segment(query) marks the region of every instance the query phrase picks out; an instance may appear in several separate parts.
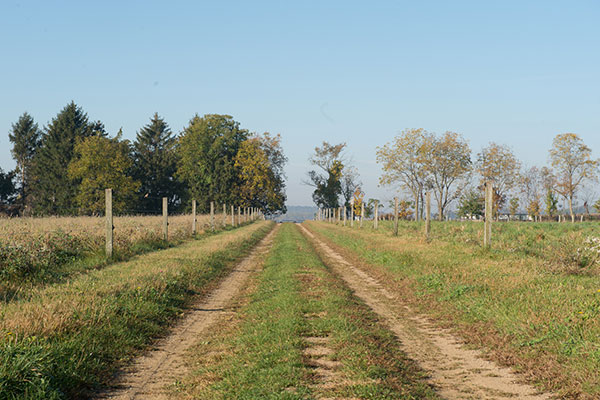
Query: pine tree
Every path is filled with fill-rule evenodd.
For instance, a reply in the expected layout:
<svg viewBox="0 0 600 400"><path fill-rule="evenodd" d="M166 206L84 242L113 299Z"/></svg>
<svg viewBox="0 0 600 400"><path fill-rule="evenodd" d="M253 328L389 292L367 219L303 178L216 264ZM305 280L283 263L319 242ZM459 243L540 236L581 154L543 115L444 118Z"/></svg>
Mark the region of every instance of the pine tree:
<svg viewBox="0 0 600 400"><path fill-rule="evenodd" d="M177 208L181 202L180 190L181 184L174 178L177 169L176 140L167 123L156 112L148 124L138 131L134 145L135 177L141 184L140 192L142 197L140 207L145 210L160 211L163 196L169 199L169 208Z"/></svg>
<svg viewBox="0 0 600 400"><path fill-rule="evenodd" d="M17 164L15 173L18 175L19 183L19 201L21 209L23 211L28 203L30 172L32 162L40 144L41 131L39 129L32 116L26 112L21 115L16 123L12 124L12 128L9 134L9 140L13 143L13 147L11 153Z"/></svg>
<svg viewBox="0 0 600 400"><path fill-rule="evenodd" d="M14 194L16 190L13 181L13 173L9 172L5 173L0 167L0 206L1 206L11 204ZM0 207L1 211L2 207Z"/></svg>
<svg viewBox="0 0 600 400"><path fill-rule="evenodd" d="M35 184L31 189L34 200L34 212L40 214L63 215L75 213L75 197L78 190L78 182L68 177L67 169L74 155L74 146L80 140L87 137L97 135L104 135L103 129L99 130L98 122L90 124L86 113L72 101L59 113L46 128L41 140L41 144L34 159L32 174Z"/></svg>

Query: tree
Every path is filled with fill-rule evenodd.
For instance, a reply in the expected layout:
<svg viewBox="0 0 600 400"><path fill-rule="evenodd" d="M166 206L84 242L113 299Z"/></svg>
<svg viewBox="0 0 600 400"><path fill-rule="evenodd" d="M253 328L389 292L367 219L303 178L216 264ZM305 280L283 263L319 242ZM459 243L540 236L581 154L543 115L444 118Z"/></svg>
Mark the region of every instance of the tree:
<svg viewBox="0 0 600 400"><path fill-rule="evenodd" d="M459 201L458 214L461 217L466 217L470 218L476 216L480 217L483 216L485 208L485 200L480 190L475 189L471 189L471 190L464 192Z"/></svg>
<svg viewBox="0 0 600 400"><path fill-rule="evenodd" d="M342 196L344 203L343 205L346 207L350 207L351 201L353 197L354 193L357 188L361 186L361 183L358 177L358 171L353 167L349 166L345 166L342 171L341 188Z"/></svg>
<svg viewBox="0 0 600 400"><path fill-rule="evenodd" d="M242 143L235 159L235 166L239 169L241 181L240 194L241 206L248 207L260 207L266 215L286 212L285 178L283 167L287 160L280 145L281 139L280 135L272 136L267 132L261 136L255 135Z"/></svg>
<svg viewBox="0 0 600 400"><path fill-rule="evenodd" d="M168 198L169 208L177 208L181 202L181 184L175 177L177 169L176 139L165 121L156 112L148 124L138 131L133 147L133 151L135 163L134 176L141 184L140 190L141 198L140 203L144 210L160 210L163 196Z"/></svg>
<svg viewBox="0 0 600 400"><path fill-rule="evenodd" d="M355 191L353 195L352 204L354 210L354 214L358 216L360 216L362 212L362 205L364 200L365 194L359 187L355 189Z"/></svg>
<svg viewBox="0 0 600 400"><path fill-rule="evenodd" d="M394 138L392 142L388 143L381 147L377 147L377 162L382 164L383 172L379 182L384 185L397 185L409 191L415 200L415 215L417 220L419 217L419 206L422 202L423 193L426 186L429 174L428 167L429 150L433 147L434 135L421 128L418 129L406 129Z"/></svg>
<svg viewBox="0 0 600 400"><path fill-rule="evenodd" d="M34 197L34 211L41 214L65 215L75 213L75 197L78 191L79 182L70 178L67 171L68 166L73 158L75 142L96 135L105 135L101 123L89 123L87 114L73 102L63 108L46 128L41 140L40 146L34 157L31 177L35 183L31 188L31 192Z"/></svg>
<svg viewBox="0 0 600 400"><path fill-rule="evenodd" d="M368 200L365 204L365 216L366 218L370 218L374 217L375 203L378 202L378 210L382 208L383 208L383 204L377 199L368 199Z"/></svg>
<svg viewBox="0 0 600 400"><path fill-rule="evenodd" d="M19 177L19 200L22 212L28 203L30 171L33 160L40 144L41 131L39 129L32 116L26 112L21 115L16 123L12 124L12 128L9 134L9 139L13 146L11 153L16 163L16 172Z"/></svg>
<svg viewBox="0 0 600 400"><path fill-rule="evenodd" d="M545 203L546 207L545 209L546 213L548 216L553 217L557 214L558 210L558 198L553 194L555 193L551 190L547 190L546 194Z"/></svg>
<svg viewBox="0 0 600 400"><path fill-rule="evenodd" d="M496 212L503 208L508 193L518 182L521 163L518 161L509 147L504 145L499 145L492 142L479 153L476 165L477 171L481 177L481 186L487 181L492 181L496 194L494 197L494 208Z"/></svg>
<svg viewBox="0 0 600 400"><path fill-rule="evenodd" d="M187 185L188 195L196 199L201 210L205 212L209 210L210 202L233 204L238 204L237 194L241 185L241 174L235 164L235 159L241 145L248 137L248 131L240 128L240 124L228 115L208 114L200 118L197 114L185 129L180 138L178 146L179 161L177 176Z"/></svg>
<svg viewBox="0 0 600 400"><path fill-rule="evenodd" d="M516 197L513 197L509 202L509 211L511 216L514 217L518 212L520 200Z"/></svg>
<svg viewBox="0 0 600 400"><path fill-rule="evenodd" d="M320 207L325 208L334 208L339 207L339 198L342 194L342 181L344 166L342 156L342 152L346 146L345 142L336 145L332 145L324 141L321 147L316 147L314 155L310 157L309 161L314 166L318 167L320 171L313 170L308 173L309 178L308 185L315 187L312 197L315 204Z"/></svg>
<svg viewBox="0 0 600 400"><path fill-rule="evenodd" d="M457 133L451 132L447 132L439 138L435 137L431 143L431 148L427 149L428 156L425 159L426 170L429 174L434 193L438 206L438 220L443 221L446 209L450 203L459 197L464 187L468 181L468 177L471 170L471 150L465 139Z"/></svg>
<svg viewBox="0 0 600 400"><path fill-rule="evenodd" d="M537 219L541 209L541 200L544 184L544 177L542 174L541 170L534 166L523 171L523 172L520 176L519 181L521 193L524 195L526 207L529 215Z"/></svg>
<svg viewBox="0 0 600 400"><path fill-rule="evenodd" d="M552 147L549 153L551 164L554 169L556 180L556 191L568 201L570 215L573 223L575 220L575 216L573 210L573 200L578 190L585 180L597 180L598 160L591 159L591 149L583 143L582 139L577 135L572 133L558 134L554 139Z"/></svg>
<svg viewBox="0 0 600 400"><path fill-rule="evenodd" d="M404 200L400 200L398 206L398 215L399 219L407 220L411 217L413 213L413 208L412 210L413 203L410 201Z"/></svg>
<svg viewBox="0 0 600 400"><path fill-rule="evenodd" d="M120 132L115 138L109 138L102 136L92 136L79 141L76 145L74 150L75 156L69 166L68 171L70 178L81 182L76 197L76 203L82 213L89 214L99 214L105 210L105 189L109 188L113 189L113 212L118 213L124 212L136 202L136 195L141 185L130 175L133 162L131 155L131 147L128 141L122 141Z"/></svg>
<svg viewBox="0 0 600 400"><path fill-rule="evenodd" d="M13 200L16 189L13 180L14 176L14 172L9 172L5 173L0 167L0 205L6 205L10 204Z"/></svg>

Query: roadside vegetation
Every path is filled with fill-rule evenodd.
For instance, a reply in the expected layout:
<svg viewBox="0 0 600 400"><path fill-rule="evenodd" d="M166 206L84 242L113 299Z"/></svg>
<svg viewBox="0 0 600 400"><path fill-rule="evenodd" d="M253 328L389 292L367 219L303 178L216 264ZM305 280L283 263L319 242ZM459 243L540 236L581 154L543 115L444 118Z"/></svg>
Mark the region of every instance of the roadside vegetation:
<svg viewBox="0 0 600 400"><path fill-rule="evenodd" d="M242 301L243 305L231 320L224 321L207 337L203 337L191 352L189 363L196 369L188 378L174 387L173 396L208 399L254 399L258 398L295 399L329 398L416 399L437 398L434 392L424 381L422 373L411 361L404 357L397 340L368 307L355 298L339 278L335 277L321 261L309 243L293 224L284 224L275 239L273 247L264 264L264 270L252 285L253 289Z"/></svg>
<svg viewBox="0 0 600 400"><path fill-rule="evenodd" d="M271 222L258 222L237 229L204 236L175 248L154 252L75 277L67 282L32 288L26 301L16 301L3 305L0 320L0 399L57 399L86 397L92 389L108 382L115 370L148 345L152 339L165 334L170 324L184 309L191 299L208 291L219 278L227 274L235 263L249 252L252 247L272 229Z"/></svg>
<svg viewBox="0 0 600 400"><path fill-rule="evenodd" d="M511 365L541 387L557 392L565 398L591 399L600 397L600 348L600 281L595 263L582 260L578 254L587 251L591 258L598 250L593 242L588 243L588 250L583 250L581 242L595 236L593 224L529 224L515 223L495 224L492 249L482 249L480 234L483 225L471 222L432 224L432 242L425 242L421 224L405 222L401 224L399 237L392 237L390 227L377 231L370 228L356 229L309 221L306 226L355 263L370 272L416 310L451 328L468 342L487 350L490 357L503 364ZM575 260L570 266L567 259Z"/></svg>
<svg viewBox="0 0 600 400"><path fill-rule="evenodd" d="M112 260L107 260L104 253L105 239L105 219L98 217L68 217L16 218L0 219L0 301L6 301L27 296L32 286L61 281L76 273L104 266L111 262L127 260L135 255L180 244L185 240L191 238L192 215L169 216L169 242L164 242L162 235L162 217L158 216L115 217L114 243L115 249ZM209 222L209 216L198 216L198 234L202 234Z"/></svg>

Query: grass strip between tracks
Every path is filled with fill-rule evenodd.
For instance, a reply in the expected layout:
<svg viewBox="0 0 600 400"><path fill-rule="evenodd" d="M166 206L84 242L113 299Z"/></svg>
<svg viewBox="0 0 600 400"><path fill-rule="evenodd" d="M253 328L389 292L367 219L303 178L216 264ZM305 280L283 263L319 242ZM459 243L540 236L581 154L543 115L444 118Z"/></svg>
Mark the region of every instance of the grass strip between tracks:
<svg viewBox="0 0 600 400"><path fill-rule="evenodd" d="M422 373L415 364L405 358L396 339L371 310L353 295L343 282L326 267L297 227L291 224L284 224L275 238L273 247L265 262L264 269L241 301L243 305L232 319L223 322L211 330L211 335L205 338L192 349L189 362L196 370L183 382L175 387L174 398L227 399L301 399L324 398L419 399L437 398L432 389L424 382Z"/></svg>
<svg viewBox="0 0 600 400"><path fill-rule="evenodd" d="M468 244L435 239L430 244L413 235L394 237L388 232L337 226L318 222L306 222L307 227L348 259L367 271L418 311L438 320L441 325L451 327L470 343L487 350L491 357L502 364L513 366L531 381L544 388L558 393L562 398L597 399L600 395L600 298L600 277L592 275L572 275L550 271L539 257L510 254L503 251L477 249Z"/></svg>
<svg viewBox="0 0 600 400"><path fill-rule="evenodd" d="M56 399L85 397L89 390L110 380L115 370L148 345L152 339L166 333L169 325L182 312L193 297L205 293L263 238L272 228L272 222L259 222L241 228L188 242L178 247L143 255L126 262L114 264L97 271L92 271L64 284L50 285L28 301L16 301L2 307L0 318L0 399Z"/></svg>

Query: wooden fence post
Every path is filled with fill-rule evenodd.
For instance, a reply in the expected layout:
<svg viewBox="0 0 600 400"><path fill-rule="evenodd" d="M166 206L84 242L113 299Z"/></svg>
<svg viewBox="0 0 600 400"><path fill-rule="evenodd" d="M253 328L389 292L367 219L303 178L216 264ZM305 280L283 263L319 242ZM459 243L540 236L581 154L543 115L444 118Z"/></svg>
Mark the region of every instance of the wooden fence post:
<svg viewBox="0 0 600 400"><path fill-rule="evenodd" d="M399 219L398 210L398 197L395 197L394 200L394 236L398 236L398 217Z"/></svg>
<svg viewBox="0 0 600 400"><path fill-rule="evenodd" d="M363 226L363 222L365 214L364 200L363 202L362 200L361 204L361 208L360 223L360 228L364 227Z"/></svg>
<svg viewBox="0 0 600 400"><path fill-rule="evenodd" d="M162 201L163 221L163 239L168 242L168 201L167 197L163 197Z"/></svg>
<svg viewBox="0 0 600 400"><path fill-rule="evenodd" d="M113 223L112 202L112 189L105 189L105 205L106 227L106 256L109 260L113 255L113 237L114 227Z"/></svg>
<svg viewBox="0 0 600 400"><path fill-rule="evenodd" d="M238 206L238 211L237 226L240 226L241 224L241 208L242 207Z"/></svg>
<svg viewBox="0 0 600 400"><path fill-rule="evenodd" d="M347 221L347 210L345 205L343 208L343 225L345 228Z"/></svg>
<svg viewBox="0 0 600 400"><path fill-rule="evenodd" d="M214 203L212 200L210 203L210 218L211 230L214 231L215 231L215 222L214 207Z"/></svg>
<svg viewBox="0 0 600 400"><path fill-rule="evenodd" d="M491 181L487 181L485 185L485 211L484 234L484 247L491 247L491 228L493 213L493 187Z"/></svg>
<svg viewBox="0 0 600 400"><path fill-rule="evenodd" d="M431 221L431 192L429 191L427 192L426 193L426 216L425 231L426 241L430 241Z"/></svg>
<svg viewBox="0 0 600 400"><path fill-rule="evenodd" d="M351 201L351 208L350 217L351 215L350 226L353 227L354 225L354 203L355 202Z"/></svg>
<svg viewBox="0 0 600 400"><path fill-rule="evenodd" d="M231 226L234 227L235 225L235 218L234 207L235 206L231 205Z"/></svg>
<svg viewBox="0 0 600 400"><path fill-rule="evenodd" d="M192 235L195 235L197 231L197 225L196 208L197 204L195 199L193 200L192 201L192 216L193 220L192 221Z"/></svg>
<svg viewBox="0 0 600 400"><path fill-rule="evenodd" d="M223 219L222 223L223 227L226 227L227 223L227 216L226 209L226 205L227 204L223 203Z"/></svg>
<svg viewBox="0 0 600 400"><path fill-rule="evenodd" d="M373 225L374 229L378 230L378 209L379 201L377 200L375 200L374 207L374 218Z"/></svg>

